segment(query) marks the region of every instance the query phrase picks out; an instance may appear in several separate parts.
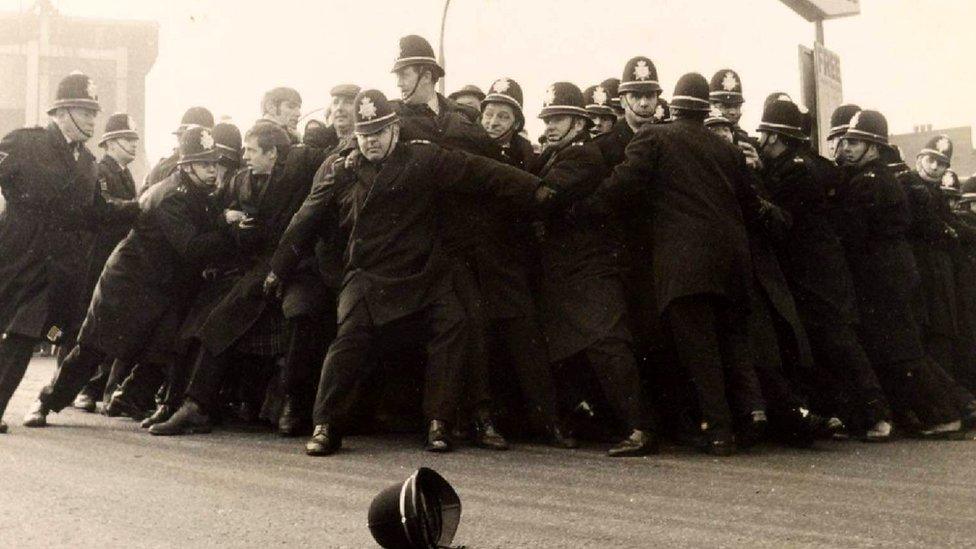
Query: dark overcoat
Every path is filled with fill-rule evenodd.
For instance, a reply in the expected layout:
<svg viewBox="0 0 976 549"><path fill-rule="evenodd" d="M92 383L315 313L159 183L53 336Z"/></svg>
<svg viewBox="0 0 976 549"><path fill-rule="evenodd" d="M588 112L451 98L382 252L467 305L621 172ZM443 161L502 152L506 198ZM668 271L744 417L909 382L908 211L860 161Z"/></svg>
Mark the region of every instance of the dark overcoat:
<svg viewBox="0 0 976 549"><path fill-rule="evenodd" d="M35 127L16 130L6 135L0 143L0 185L7 205L0 217L0 333L14 333L33 338L47 337L58 342L63 333L76 330L85 313L78 298L88 290L85 274L89 249L88 243L78 242L77 231L90 232L103 223L134 218L139 208L134 202L121 206L107 204L99 194L94 156L83 146L79 146L77 160L59 128L53 122L46 128Z"/></svg>
<svg viewBox="0 0 976 549"><path fill-rule="evenodd" d="M444 204L440 212L447 251L473 271L480 288L484 315L490 319L510 318L534 314L534 303L525 266L518 256L517 242L521 235L510 221L510 213L494 204L488 207L479 199L451 192L442 197ZM478 111L438 95L439 112L435 115L427 105L398 104L402 127L402 140L420 139L430 141L445 148L459 150L505 162L500 146L494 142L478 122L480 115Z"/></svg>
<svg viewBox="0 0 976 549"><path fill-rule="evenodd" d="M927 332L950 336L956 335L957 315L955 297L955 284L952 260L949 253L953 238L951 225L954 221L946 199L938 183L927 182L914 170L903 176L903 183L907 184L912 220L907 235L914 254L919 273L920 283L913 302L917 322Z"/></svg>
<svg viewBox="0 0 976 549"><path fill-rule="evenodd" d="M219 212L211 203L207 191L190 183L180 171L153 187L142 199L143 207L132 229L110 256L101 274L79 336L79 343L100 350L110 357L125 360L138 359L144 351L158 351L175 348L179 314L173 312L183 309L200 285L199 273L205 263L233 251L233 242L218 220Z"/></svg>
<svg viewBox="0 0 976 549"><path fill-rule="evenodd" d="M852 324L857 318L853 283L843 248L829 220L825 182L817 177L818 172L812 167L815 162L807 151L796 150L785 153L779 158L766 161L763 173L764 182L772 202L789 213L793 222L785 238L776 243L777 255L805 324L816 325L828 325L834 323Z"/></svg>
<svg viewBox="0 0 976 549"><path fill-rule="evenodd" d="M924 354L911 303L920 280L912 250L905 236L912 221L905 189L880 160L874 160L859 168L845 170L845 181L838 191L844 212L845 225L839 235L844 246L856 290L860 320L858 331L862 344L874 364L920 359Z"/></svg>
<svg viewBox="0 0 976 549"><path fill-rule="evenodd" d="M469 193L509 200L522 207L532 202L538 179L518 169L461 151L444 149L433 144L400 142L380 167L365 161L347 168L341 158L331 161L331 173L315 187L289 225L271 262L273 270L286 282L298 264L319 238L330 238L337 230L344 239L344 277L338 303L338 322L342 322L358 303L365 301L373 323L379 326L420 311L443 291L450 291L449 273L452 263L444 251L437 209L443 205L437 198L445 192Z"/></svg>
<svg viewBox="0 0 976 549"><path fill-rule="evenodd" d="M136 186L131 173L127 167L121 167L110 155L106 155L98 162L98 185L103 199L108 203L122 203L136 199ZM94 235L91 251L88 260L87 275L89 282L89 288L93 291L103 268L110 255L118 244L123 240L130 230L132 223L108 223L98 227Z"/></svg>
<svg viewBox="0 0 976 549"><path fill-rule="evenodd" d="M284 161L273 168L272 173L266 176L256 176L249 170L240 170L217 198L222 209L231 209L245 212L254 221L249 228L232 228L238 251L238 264L231 276L235 279L227 292L215 303L197 303L193 308L202 307L210 309L195 334L212 353L219 354L227 350L259 320L269 304L262 292L262 285L270 269L269 261L286 227L309 193L315 172L324 159L325 151L301 145L291 147ZM192 311L186 322L200 318L199 311ZM281 315L280 309L268 313Z"/></svg>
<svg viewBox="0 0 976 549"><path fill-rule="evenodd" d="M589 207L608 211L640 200L649 223L652 255L652 276L645 286L654 288L657 311L664 312L673 300L691 295L710 294L724 297L733 305L746 309L748 301L747 290L751 281L752 269L748 239L739 197L749 186L749 170L740 152L694 120L679 119L672 123L643 126L627 146L625 160L614 168L612 173L588 201Z"/></svg>
<svg viewBox="0 0 976 549"><path fill-rule="evenodd" d="M571 205L591 195L608 171L599 147L584 134L566 146L548 148L540 158L538 175L543 179L543 184L556 192L545 220L545 229L541 247L542 278L540 315L551 361L562 361L608 337L631 342L631 335L626 327L627 306L620 274L620 259L619 228L612 225L612 221L584 219L571 214Z"/></svg>

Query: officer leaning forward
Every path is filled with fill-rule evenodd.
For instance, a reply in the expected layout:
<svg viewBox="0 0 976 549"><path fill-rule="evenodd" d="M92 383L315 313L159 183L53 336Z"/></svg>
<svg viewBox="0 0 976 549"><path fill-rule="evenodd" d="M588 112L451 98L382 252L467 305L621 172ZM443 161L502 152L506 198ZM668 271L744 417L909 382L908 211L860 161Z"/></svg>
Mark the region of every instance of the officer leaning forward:
<svg viewBox="0 0 976 549"><path fill-rule="evenodd" d="M51 383L42 389L37 401L25 417L25 426L38 427L46 425L46 416L51 411L58 412L68 405L98 365L108 358L115 358L163 371L176 357L171 353L183 310L197 286L192 270L207 258L233 249L232 243L217 224L217 212L210 207L208 195L214 188L216 154L209 129L193 126L181 134L181 157L178 171L156 186L141 199L142 210L132 230L114 251L100 277L76 345L57 370Z"/></svg>
<svg viewBox="0 0 976 549"><path fill-rule="evenodd" d="M47 128L26 128L13 131L0 141L0 187L7 203L0 221L0 254L4 259L0 272L0 363L0 415L22 378L35 345L45 337L55 343L70 342L82 319L77 297L84 292L87 280L77 272L84 267L88 251L66 235L74 231L94 229L113 219L126 223L138 212L137 203L107 204L99 191L94 157L83 144L93 135L95 117L99 107L93 84L88 76L74 72L59 83L55 102L48 112L52 119ZM8 428L0 420L0 433Z"/></svg>
<svg viewBox="0 0 976 549"><path fill-rule="evenodd" d="M582 92L569 82L557 82L548 88L540 117L546 124L547 146L540 159L537 173L543 180L545 187L553 191L545 218L545 232L541 247L542 269L541 309L544 329L549 343L550 360L560 364L578 356L585 357L596 376L603 393L620 421L627 427L628 437L609 450L609 455L615 457L644 455L658 452L658 443L644 404L632 347L632 336L627 321L627 308L619 266L619 228L606 222L581 223L569 213L570 206L589 195L608 171L599 148L590 140L588 130L592 122L585 109Z"/></svg>
<svg viewBox="0 0 976 549"><path fill-rule="evenodd" d="M853 277L860 316L858 334L893 407L900 411L914 413L923 424L922 436L945 436L961 429L960 413L950 402L951 387L934 371L935 366L926 355L911 305L918 274L913 254L905 235L911 222L908 200L904 186L896 180L881 158L880 150L887 145L887 121L878 111L864 110L853 115L841 140L839 157L843 165L845 178L838 191L840 202L843 206L845 223L840 232Z"/></svg>
<svg viewBox="0 0 976 549"><path fill-rule="evenodd" d="M150 187L168 177L177 170L180 157L180 150L177 144L170 156L162 158L156 163L147 175L139 192L141 195ZM214 116L206 107L196 106L186 110L181 118L180 124L174 132L178 145L182 133L190 127L195 125L210 129L214 127Z"/></svg>
<svg viewBox="0 0 976 549"><path fill-rule="evenodd" d="M281 279L286 284L294 268L314 243L315 237L337 232L348 236L345 251L344 281L338 301L338 333L327 354L314 409L315 432L305 448L310 455L328 455L338 450L363 389L363 383L376 366L377 344L416 328L428 352L423 410L428 421L426 448L431 451L448 451L451 447L447 423L454 417L459 403L468 342L468 318L452 287L452 261L445 253L437 211L442 193L457 192L507 199L523 207L534 203L538 180L523 171L468 153L443 149L427 142L411 143L401 141L399 115L381 92L367 89L356 98L356 128L360 159L348 162L340 156L331 161L332 174L311 193L287 229L272 260L272 273L264 285L271 292Z"/></svg>

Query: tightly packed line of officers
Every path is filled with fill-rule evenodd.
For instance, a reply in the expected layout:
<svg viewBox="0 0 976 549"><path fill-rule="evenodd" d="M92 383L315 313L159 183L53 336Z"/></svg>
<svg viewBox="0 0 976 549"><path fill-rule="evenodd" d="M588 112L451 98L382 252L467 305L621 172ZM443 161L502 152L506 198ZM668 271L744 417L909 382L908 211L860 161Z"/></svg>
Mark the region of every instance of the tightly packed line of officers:
<svg viewBox="0 0 976 549"><path fill-rule="evenodd" d="M833 113L830 159L810 148L810 118L785 93L768 96L756 139L738 127L743 100L741 81L733 70L681 76L668 104L650 58L631 58L620 77L586 89L558 81L545 91L541 148L524 138L523 91L513 79L496 79L486 95L470 85L448 98L434 91L443 74L426 39L406 36L394 65L400 100L351 85L334 87L329 124L309 123L300 139L301 98L292 88L273 88L262 100L263 117L243 134L202 107L189 108L177 131L179 148L153 168L139 194L126 166L135 156L138 134L128 115L111 115L98 144L105 154L97 164L86 146L99 106L91 79L77 72L61 81L48 126L16 130L0 141L0 183L7 205L0 221L0 415L23 376L35 345L45 340L61 345L57 370L23 420L26 427L46 426L48 414L71 406L139 419L152 435L207 433L218 420L270 418L283 436L310 435L308 455L338 452L344 436L375 429L423 426L425 449L441 453L464 441L495 450L509 447L503 433L542 436L558 447L575 448L582 437L610 442L609 456L639 456L657 452L662 435L719 456L767 439L806 448L819 437L888 441L895 433L928 438L961 438L976 418L976 196L944 182L953 146L943 135L931 141L910 171L887 141L887 124L881 113L846 104Z"/></svg>

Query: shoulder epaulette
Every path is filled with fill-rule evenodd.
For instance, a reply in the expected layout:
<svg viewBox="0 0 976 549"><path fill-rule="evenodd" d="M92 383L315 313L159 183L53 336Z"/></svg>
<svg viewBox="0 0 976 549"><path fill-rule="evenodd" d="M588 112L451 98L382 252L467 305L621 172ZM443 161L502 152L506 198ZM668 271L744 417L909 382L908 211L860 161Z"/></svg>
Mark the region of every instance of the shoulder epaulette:
<svg viewBox="0 0 976 549"><path fill-rule="evenodd" d="M420 144L429 145L433 144L431 141L423 139L414 139L409 141L408 142L408 143L413 144Z"/></svg>
<svg viewBox="0 0 976 549"><path fill-rule="evenodd" d="M803 158L801 157L794 157L793 162L796 164L804 164L805 162Z"/></svg>

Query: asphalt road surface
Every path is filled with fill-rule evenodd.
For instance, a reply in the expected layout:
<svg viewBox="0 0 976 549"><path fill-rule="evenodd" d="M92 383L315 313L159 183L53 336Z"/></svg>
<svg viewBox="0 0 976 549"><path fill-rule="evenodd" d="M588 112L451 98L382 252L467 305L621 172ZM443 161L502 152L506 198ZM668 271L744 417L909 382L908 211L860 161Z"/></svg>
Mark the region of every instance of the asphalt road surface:
<svg viewBox="0 0 976 549"><path fill-rule="evenodd" d="M50 416L50 428L27 430L19 420L53 368L51 359L35 359L5 416L12 432L0 436L0 547L320 547L375 547L365 523L370 499L382 489L405 478L420 465L434 468L456 487L463 503L462 521L454 542L471 548L580 547L841 547L976 546L976 441L927 442L908 440L878 446L849 441L824 443L809 451L767 447L728 459L711 458L680 448L666 448L661 456L611 461L595 446L573 451L524 444L500 453L465 448L448 455L425 454L415 436L347 437L342 453L328 458L306 458L300 440L278 438L270 433L234 431L175 438L151 438L132 421L69 410Z"/></svg>

